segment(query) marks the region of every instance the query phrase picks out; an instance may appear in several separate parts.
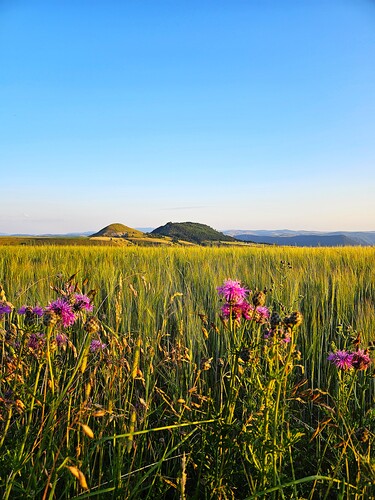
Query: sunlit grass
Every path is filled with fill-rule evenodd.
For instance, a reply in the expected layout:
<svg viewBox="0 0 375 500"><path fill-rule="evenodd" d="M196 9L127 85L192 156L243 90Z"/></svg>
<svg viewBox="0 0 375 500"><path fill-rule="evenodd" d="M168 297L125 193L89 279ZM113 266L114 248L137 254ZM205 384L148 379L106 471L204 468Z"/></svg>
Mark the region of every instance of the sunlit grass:
<svg viewBox="0 0 375 500"><path fill-rule="evenodd" d="M52 287L63 290L68 277L85 293L96 290L93 313L83 313L75 325L66 331L70 342L64 349L55 347L56 325L49 329L38 320L34 325L24 325L22 316L2 317L2 335L0 488L7 498L238 498L339 498L372 498L375 472L372 448L374 437L374 381L370 371L342 374L326 360L333 348L345 349L356 339L364 346L374 339L375 250L371 248L315 249L281 248L104 248L55 246L51 247L2 247L0 255L0 283L16 310L23 305L47 305L60 295ZM283 315L300 309L304 318L288 345L265 344L263 327L250 322L242 332L233 324L224 324L219 318L221 305L216 289L227 278L237 279L253 291L266 289L267 306ZM46 342L36 351L28 347L31 333L44 332ZM100 330L83 326L91 315L99 320ZM89 347L93 339L107 346L92 353ZM246 348L250 361L238 362L239 352Z"/></svg>

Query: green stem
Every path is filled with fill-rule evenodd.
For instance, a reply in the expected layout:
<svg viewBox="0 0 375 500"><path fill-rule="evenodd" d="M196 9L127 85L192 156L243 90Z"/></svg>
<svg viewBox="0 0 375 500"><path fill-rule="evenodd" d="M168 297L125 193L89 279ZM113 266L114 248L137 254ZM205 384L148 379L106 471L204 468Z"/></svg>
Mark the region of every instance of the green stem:
<svg viewBox="0 0 375 500"><path fill-rule="evenodd" d="M55 385L54 378L52 361L51 352L51 336L53 328L52 324L51 326L48 327L46 337L47 357L48 364L50 377L51 385L51 389L52 395L54 395L55 389Z"/></svg>

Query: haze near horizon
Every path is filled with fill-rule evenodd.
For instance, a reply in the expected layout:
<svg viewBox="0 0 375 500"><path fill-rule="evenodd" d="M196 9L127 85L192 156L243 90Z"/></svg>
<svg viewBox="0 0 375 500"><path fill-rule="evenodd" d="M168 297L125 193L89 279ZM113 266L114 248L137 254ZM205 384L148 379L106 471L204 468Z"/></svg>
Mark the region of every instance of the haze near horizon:
<svg viewBox="0 0 375 500"><path fill-rule="evenodd" d="M91 1L3 0L0 4L0 161L2 177L0 192L0 233L59 233L97 230L115 221L133 227L158 227L169 221L196 221L218 229L279 229L327 231L375 231L375 157L373 136L375 127L375 4L370 1L331 0L310 2L265 0L199 1Z"/></svg>

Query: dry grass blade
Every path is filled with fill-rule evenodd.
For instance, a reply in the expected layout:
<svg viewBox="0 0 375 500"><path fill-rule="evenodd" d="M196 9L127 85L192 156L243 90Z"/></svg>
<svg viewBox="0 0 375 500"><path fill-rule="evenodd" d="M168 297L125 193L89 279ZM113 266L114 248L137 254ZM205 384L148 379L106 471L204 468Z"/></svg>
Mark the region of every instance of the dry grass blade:
<svg viewBox="0 0 375 500"><path fill-rule="evenodd" d="M84 475L77 467L73 466L67 466L67 467L71 473L78 481L80 485L83 489L87 490L89 489L87 483L86 479Z"/></svg>

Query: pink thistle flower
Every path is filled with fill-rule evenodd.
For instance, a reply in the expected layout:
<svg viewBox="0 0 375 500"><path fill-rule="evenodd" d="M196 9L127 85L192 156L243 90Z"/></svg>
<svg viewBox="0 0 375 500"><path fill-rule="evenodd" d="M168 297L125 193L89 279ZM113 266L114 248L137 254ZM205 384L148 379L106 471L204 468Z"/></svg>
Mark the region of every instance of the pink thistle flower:
<svg viewBox="0 0 375 500"><path fill-rule="evenodd" d="M242 304L233 305L226 303L221 307L222 316L227 319L231 317L232 317L233 320L239 320L242 318L243 314Z"/></svg>
<svg viewBox="0 0 375 500"><path fill-rule="evenodd" d="M284 336L281 341L284 343L289 343L291 342L291 338L290 333L286 332Z"/></svg>
<svg viewBox="0 0 375 500"><path fill-rule="evenodd" d="M64 334L57 334L55 338L56 343L58 347L65 347L67 344L68 337Z"/></svg>
<svg viewBox="0 0 375 500"><path fill-rule="evenodd" d="M254 318L257 323L263 324L267 322L270 317L270 313L268 308L265 306L257 306L255 310L255 316Z"/></svg>
<svg viewBox="0 0 375 500"><path fill-rule="evenodd" d="M347 371L353 368L353 353L348 351L345 351L339 350L334 353L330 353L327 359L331 362L336 365L336 367L344 371Z"/></svg>
<svg viewBox="0 0 375 500"><path fill-rule="evenodd" d="M60 317L63 327L67 327L73 325L76 319L75 315L70 304L64 299L58 299L47 306L46 310L52 311Z"/></svg>
<svg viewBox="0 0 375 500"><path fill-rule="evenodd" d="M81 294L75 294L74 297L75 301L73 305L73 310L76 311L86 310L87 311L91 311L93 310L93 306L89 297L85 295Z"/></svg>
<svg viewBox="0 0 375 500"><path fill-rule="evenodd" d="M369 367L371 363L371 359L366 350L359 349L359 350L353 353L352 356L352 366L357 370L365 370Z"/></svg>
<svg viewBox="0 0 375 500"><path fill-rule="evenodd" d="M241 309L243 318L247 320L250 320L252 317L252 310L253 308L248 302L244 301L239 306Z"/></svg>
<svg viewBox="0 0 375 500"><path fill-rule="evenodd" d="M102 350L106 348L107 346L106 344L101 342L100 340L95 339L91 341L90 347L90 351L93 352L97 352L98 350Z"/></svg>
<svg viewBox="0 0 375 500"><path fill-rule="evenodd" d="M248 307L245 315L244 315L246 319L255 321L258 323L263 324L267 322L267 321L270 317L270 313L269 309L265 306L257 306L256 309L253 305L249 304L248 303Z"/></svg>
<svg viewBox="0 0 375 500"><path fill-rule="evenodd" d="M239 281L226 280L223 285L217 288L218 294L225 299L226 302L232 305L235 304L239 304L243 302L246 298L246 297L249 292L246 288L242 287Z"/></svg>
<svg viewBox="0 0 375 500"><path fill-rule="evenodd" d="M36 350L44 346L45 342L44 334L42 333L34 333L30 335L27 345L27 347L31 348L32 350Z"/></svg>

